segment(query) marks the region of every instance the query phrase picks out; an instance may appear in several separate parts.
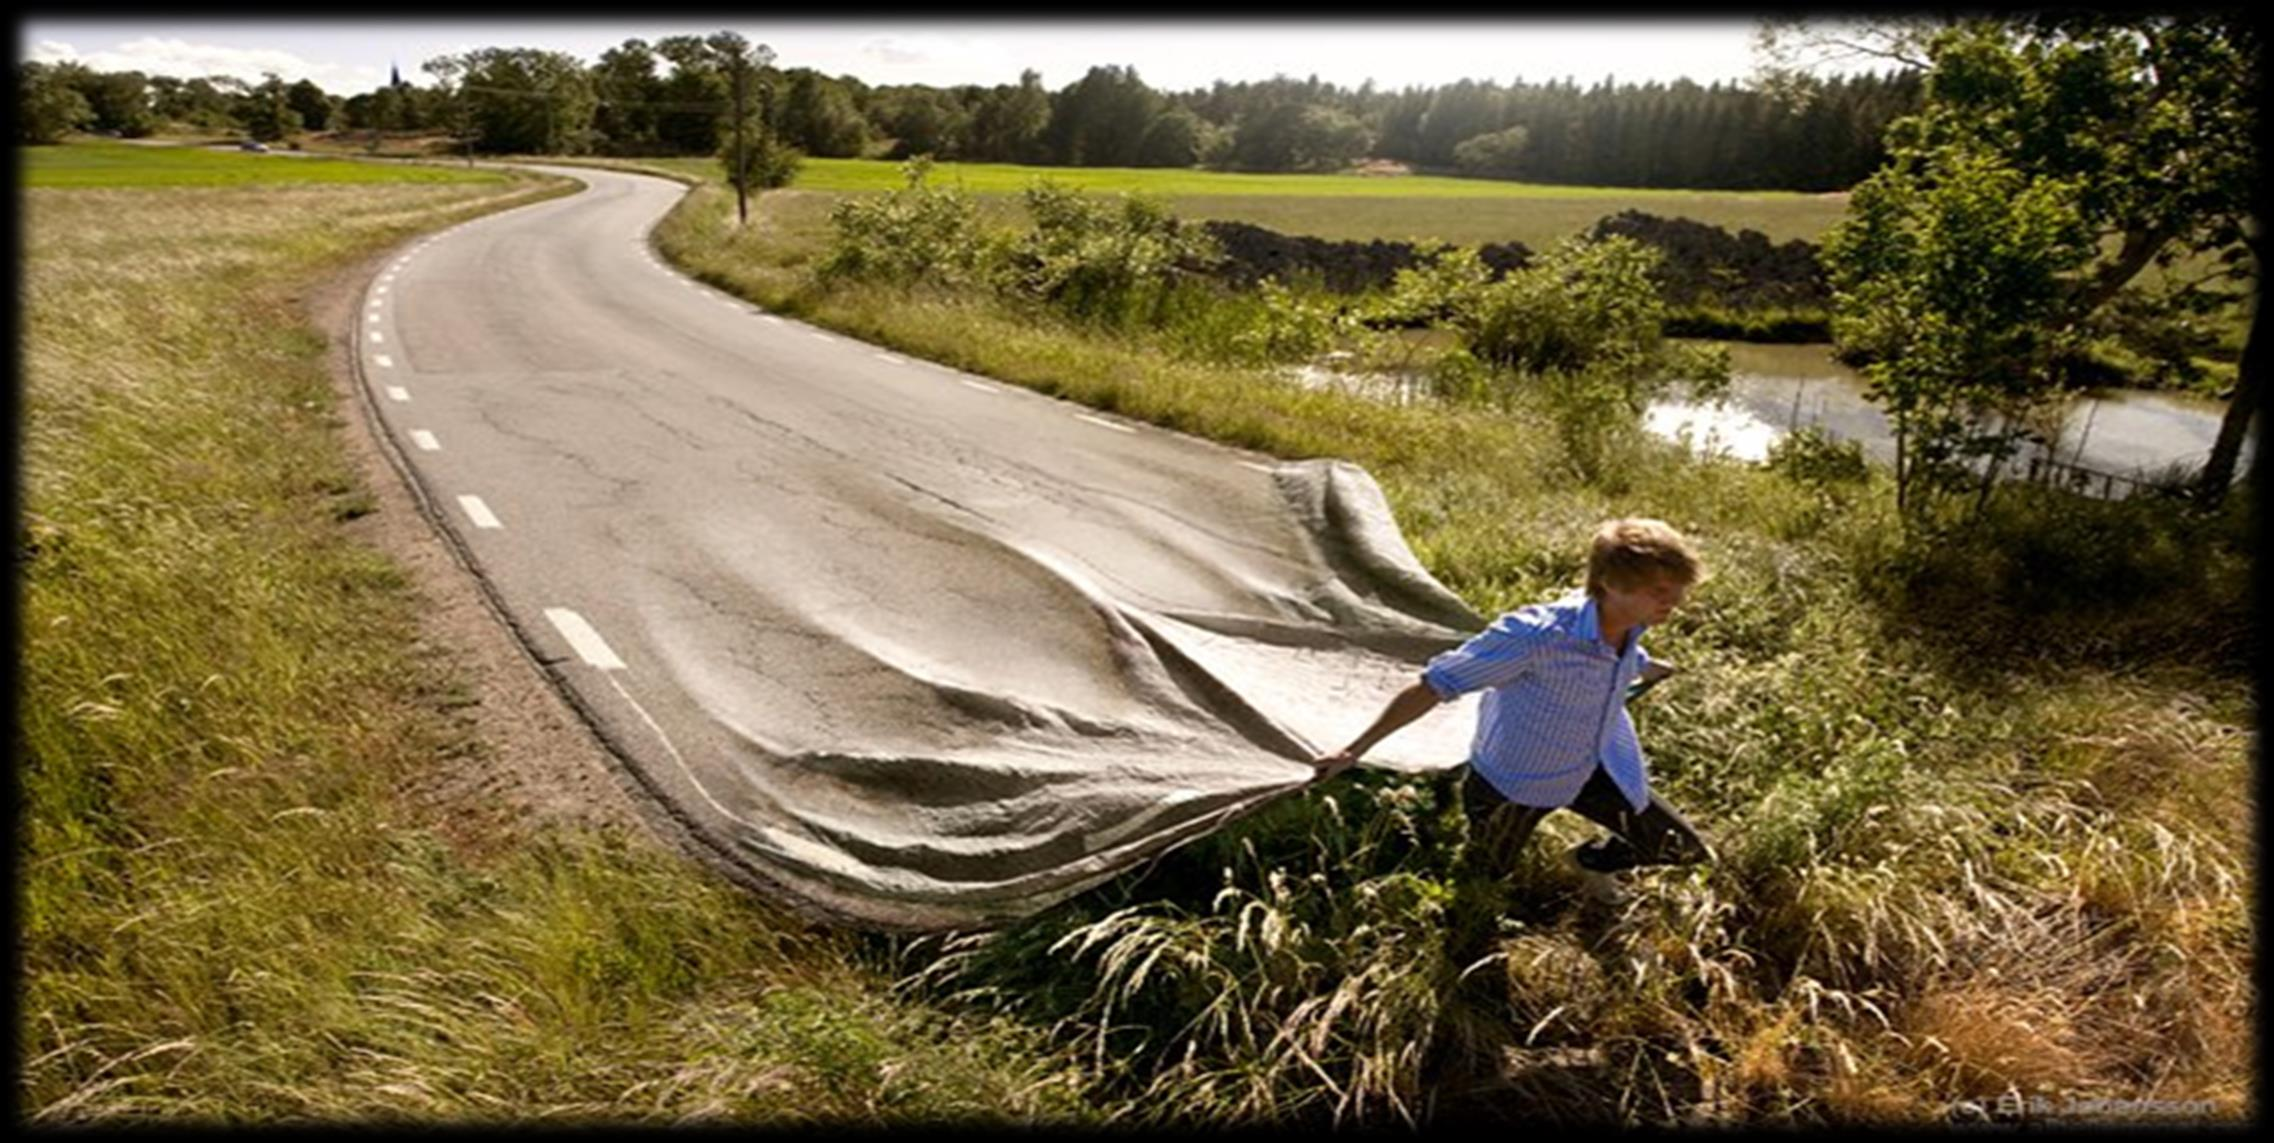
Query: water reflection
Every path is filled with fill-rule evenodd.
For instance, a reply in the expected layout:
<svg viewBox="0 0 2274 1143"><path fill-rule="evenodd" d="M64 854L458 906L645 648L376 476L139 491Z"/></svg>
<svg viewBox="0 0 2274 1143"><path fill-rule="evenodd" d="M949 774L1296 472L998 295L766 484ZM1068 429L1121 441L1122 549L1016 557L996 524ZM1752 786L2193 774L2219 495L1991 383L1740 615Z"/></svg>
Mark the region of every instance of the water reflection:
<svg viewBox="0 0 2274 1143"><path fill-rule="evenodd" d="M1762 345L1731 343L1732 386L1724 408L1709 413L1682 402L1665 402L1665 411L1652 410L1657 425L1705 427L1719 430L1724 437L1751 449L1766 428L1771 442L1797 426L1816 425L1835 437L1860 441L1868 453L1885 462L1893 459L1892 429L1879 409L1864 397L1864 380L1859 372L1832 359L1829 345ZM2072 399L2057 412L2059 430L2048 452L2060 462L2120 476L2148 476L2173 467L2196 468L2206 459L2216 438L2225 403L2185 394L2131 390L2105 390ZM2255 450L2256 433L2245 439L2242 470ZM1732 449L1729 454L1751 460L1765 456L1765 442L1756 456ZM1678 432L1656 430L1669 439L1678 439Z"/></svg>
<svg viewBox="0 0 2274 1143"><path fill-rule="evenodd" d="M1892 428L1877 406L1864 397L1864 379L1858 371L1833 360L1828 344L1772 345L1729 343L1732 377L1729 395L1717 404L1670 399L1653 403L1645 413L1645 428L1667 440L1686 441L1696 451L1756 462L1766 459L1773 444L1795 428L1814 425L1833 437L1860 442L1868 456L1889 464L1895 458ZM2057 411L2058 431L2049 448L2031 451L2064 464L2122 477L2143 477L2201 466L2215 441L2225 403L2192 395L2132 390L2106 390L2073 399ZM1344 373L1327 363L1291 369L1289 378L1309 387L1340 391L1389 404L1404 405L1431 400L1424 380L1414 375ZM2246 471L2257 444L2255 430L2246 438L2237 475Z"/></svg>

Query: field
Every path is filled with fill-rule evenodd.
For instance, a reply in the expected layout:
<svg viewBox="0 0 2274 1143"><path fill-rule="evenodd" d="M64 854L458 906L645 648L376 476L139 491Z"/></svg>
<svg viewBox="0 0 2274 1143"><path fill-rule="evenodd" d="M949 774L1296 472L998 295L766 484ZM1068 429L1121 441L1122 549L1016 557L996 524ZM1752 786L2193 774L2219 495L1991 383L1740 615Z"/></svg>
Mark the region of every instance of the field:
<svg viewBox="0 0 2274 1143"><path fill-rule="evenodd" d="M1790 193L1705 192L1569 187L1425 176L1289 175L939 163L930 180L983 196L1013 197L1038 178L1101 193L1140 192L1162 196L1182 218L1240 220L1287 233L1350 241L1433 239L1463 245L1516 240L1538 250L1591 226L1597 219L1629 209L1670 217L1689 217L1734 231L1751 227L1778 244L1795 238L1814 241L1845 212L1845 196ZM798 195L830 196L887 191L903 185L902 164L877 160L807 159L788 191ZM703 159L638 160L639 165L702 180L718 179L719 163Z"/></svg>
<svg viewBox="0 0 2274 1143"><path fill-rule="evenodd" d="M280 150L265 154L217 150L202 147L86 142L57 147L20 148L24 186L32 188L218 187L305 184L438 183L498 180L498 175L432 166L383 165L303 156Z"/></svg>

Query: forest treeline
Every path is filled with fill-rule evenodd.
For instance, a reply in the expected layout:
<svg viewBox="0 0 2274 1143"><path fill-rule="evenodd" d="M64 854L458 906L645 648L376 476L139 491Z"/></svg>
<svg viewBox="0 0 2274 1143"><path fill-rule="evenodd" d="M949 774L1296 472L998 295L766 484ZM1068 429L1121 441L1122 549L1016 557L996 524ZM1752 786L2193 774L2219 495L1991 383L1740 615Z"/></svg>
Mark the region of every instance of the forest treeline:
<svg viewBox="0 0 2274 1143"><path fill-rule="evenodd" d="M1460 81L1391 91L1285 77L1182 91L1157 91L1128 66L1103 65L1054 90L1030 69L1014 85L874 85L801 67L776 68L765 48L744 94L744 121L760 124L770 141L820 157L931 155L947 161L1324 173L1382 160L1429 172L1558 184L1703 189L1841 191L1884 162L1883 127L1920 104L1920 74L1911 70L1831 76L1799 107L1743 85L1693 82ZM704 36L629 39L588 64L566 53L530 48L482 48L424 61L425 85L394 78L372 91L342 97L307 80L248 83L228 77L183 78L92 70L76 63L19 63L20 142L50 141L73 129L142 137L169 126L235 132L272 142L305 131L419 132L450 135L475 152L660 156L716 153L734 115L731 69Z"/></svg>

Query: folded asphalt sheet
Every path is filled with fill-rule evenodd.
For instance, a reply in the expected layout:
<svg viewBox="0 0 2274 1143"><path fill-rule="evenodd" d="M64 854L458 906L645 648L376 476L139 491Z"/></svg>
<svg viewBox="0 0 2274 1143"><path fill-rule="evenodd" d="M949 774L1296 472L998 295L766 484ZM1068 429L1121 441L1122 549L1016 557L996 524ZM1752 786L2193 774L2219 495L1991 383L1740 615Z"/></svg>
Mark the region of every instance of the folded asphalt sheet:
<svg viewBox="0 0 2274 1143"><path fill-rule="evenodd" d="M701 787L734 803L730 849L769 885L840 920L891 929L983 928L1037 911L1307 785L1314 754L1346 744L1430 656L1481 628L1483 621L1421 568L1400 537L1379 488L1362 469L1341 461L1282 463L1238 493L1185 502L1174 515L1128 497L1067 490L982 504L839 484L826 500L784 497L766 515L790 543L769 544L738 522L738 548L716 548L708 562L773 617L751 631L796 644L798 687L766 683L734 645L740 625L649 630L684 686L733 737L733 748L703 754ZM1473 720L1464 701L1435 711L1369 754L1368 764L1415 771L1461 762ZM912 561L928 587L914 596L897 584Z"/></svg>

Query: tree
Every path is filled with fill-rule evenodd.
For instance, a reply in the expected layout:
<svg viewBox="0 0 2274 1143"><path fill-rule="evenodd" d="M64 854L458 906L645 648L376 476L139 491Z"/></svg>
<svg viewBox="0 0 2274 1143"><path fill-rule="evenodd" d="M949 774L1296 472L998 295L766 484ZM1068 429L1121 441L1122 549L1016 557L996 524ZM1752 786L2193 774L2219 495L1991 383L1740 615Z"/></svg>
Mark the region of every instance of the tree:
<svg viewBox="0 0 2274 1143"><path fill-rule="evenodd" d="M671 72L658 88L655 129L658 146L672 154L712 154L719 144L720 115L730 99L729 82L701 36L677 35L656 40L653 51L671 65Z"/></svg>
<svg viewBox="0 0 2274 1143"><path fill-rule="evenodd" d="M1262 171L1332 171L1342 169L1365 153L1372 139L1363 124L1351 116L1327 106L1286 102L1243 117L1234 133L1226 161L1233 168Z"/></svg>
<svg viewBox="0 0 2274 1143"><path fill-rule="evenodd" d="M1053 103L1046 135L1053 163L1088 166L1133 166L1146 131L1163 106L1162 98L1143 83L1134 68L1110 65L1091 68L1083 78L1063 91Z"/></svg>
<svg viewBox="0 0 2274 1143"><path fill-rule="evenodd" d="M782 128L790 143L806 153L826 157L858 157L867 141L867 125L847 88L811 69L799 68L789 72L789 88L783 101Z"/></svg>
<svg viewBox="0 0 2274 1143"><path fill-rule="evenodd" d="M752 187L765 188L785 185L794 174L798 157L778 143L765 112L770 104L770 92L758 89L764 84L761 74L776 58L770 46L751 43L733 31L720 31L705 41L720 70L728 76L732 98L727 114L730 123L719 131L721 139L719 154L729 183L737 189L738 220L747 223L747 194Z"/></svg>
<svg viewBox="0 0 2274 1143"><path fill-rule="evenodd" d="M128 138L146 137L156 129L156 119L152 107L148 83L144 75L138 72L105 73L93 71L80 64L67 63L58 65L58 74L79 92L93 112L91 130L117 133Z"/></svg>
<svg viewBox="0 0 2274 1143"><path fill-rule="evenodd" d="M2265 262L2264 234L2249 223L2256 180L2259 39L2239 13L2182 16L2057 11L2012 19L1867 25L1836 40L1849 49L1925 65L1928 83L1920 112L1891 123L1885 141L1897 160L1951 146L1987 153L2021 174L2072 185L2076 208L2102 249L2089 269L2066 283L2054 321L2062 326L2086 326L2133 290L2148 267L2199 255L2222 259L2229 284L2253 280ZM2212 503L2224 495L2243 436L2260 403L2264 358L2254 313L2233 400L2198 489Z"/></svg>
<svg viewBox="0 0 2274 1143"><path fill-rule="evenodd" d="M250 138L266 143L279 141L301 129L300 117L290 106L286 85L276 73L266 73L264 82L246 92L239 101L236 115Z"/></svg>
<svg viewBox="0 0 2274 1143"><path fill-rule="evenodd" d="M1866 357L1867 393L1887 411L1894 427L1898 506L1907 525L1933 524L1952 494L1972 491L1977 509L2041 403L2054 393L2046 380L2077 334L2065 304L2071 280L2092 260L2094 246L2073 184L2026 173L1981 149L1947 145L1923 154L1909 152L1853 190L1847 217L1826 235L1821 256L1834 290L1833 334L1840 347Z"/></svg>
<svg viewBox="0 0 2274 1143"><path fill-rule="evenodd" d="M333 101L312 81L305 78L291 85L286 92L287 103L298 116L303 127L309 130L320 131L330 128L333 115Z"/></svg>
<svg viewBox="0 0 2274 1143"><path fill-rule="evenodd" d="M1023 71L1018 86L999 85L980 99L974 109L966 147L970 158L983 161L1034 163L1046 158L1042 140L1050 118L1050 96L1042 86L1040 73L1030 69Z"/></svg>
<svg viewBox="0 0 2274 1143"><path fill-rule="evenodd" d="M921 154L944 158L959 158L963 153L962 139L970 121L951 96L921 87L906 87L893 92L888 104L884 106L884 128L895 140L890 158L905 159Z"/></svg>
<svg viewBox="0 0 2274 1143"><path fill-rule="evenodd" d="M18 138L21 144L46 145L59 143L69 133L80 129L93 121L94 113L83 96L51 65L36 61L24 61L17 64L17 78L19 91Z"/></svg>
<svg viewBox="0 0 2274 1143"><path fill-rule="evenodd" d="M177 123L209 130L227 130L232 128L230 85L242 86L236 80L220 77L183 79L167 76L153 76L149 82L152 114L160 124Z"/></svg>
<svg viewBox="0 0 2274 1143"><path fill-rule="evenodd" d="M1461 141L1498 130L1507 125L1503 118L1504 93L1494 84L1463 80L1436 91L1418 126L1418 144L1414 160L1417 164L1438 167L1447 167L1453 164L1453 149Z"/></svg>
<svg viewBox="0 0 2274 1143"><path fill-rule="evenodd" d="M1529 134L1527 127L1519 125L1496 132L1477 136L1462 142L1454 148L1453 156L1456 168L1465 174L1493 177L1512 178L1518 176Z"/></svg>
<svg viewBox="0 0 2274 1143"><path fill-rule="evenodd" d="M562 154L580 150L589 132L595 104L591 82L581 62L566 53L525 48L482 48L444 59L457 79L457 94L477 148L493 153Z"/></svg>
<svg viewBox="0 0 2274 1143"><path fill-rule="evenodd" d="M636 155L654 154L659 150L658 105L665 101L662 81L658 74L660 59L644 40L634 38L603 52L591 72L596 102L593 124L609 154Z"/></svg>
<svg viewBox="0 0 2274 1143"><path fill-rule="evenodd" d="M1141 167L1168 168L1187 168L1196 165L1208 151L1214 129L1195 113L1183 107L1171 107L1156 117L1141 141L1135 163Z"/></svg>

